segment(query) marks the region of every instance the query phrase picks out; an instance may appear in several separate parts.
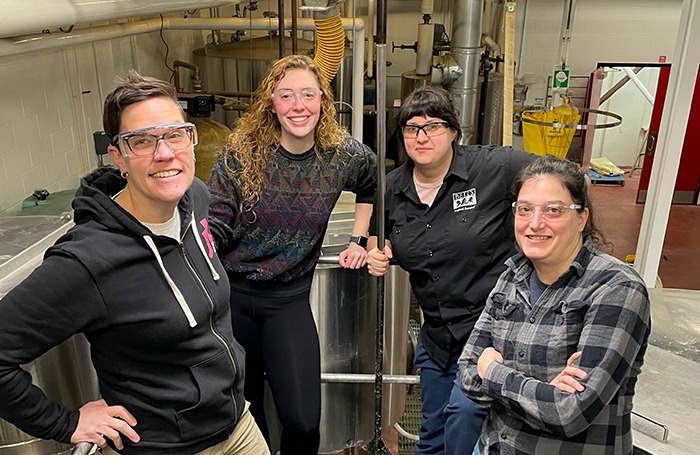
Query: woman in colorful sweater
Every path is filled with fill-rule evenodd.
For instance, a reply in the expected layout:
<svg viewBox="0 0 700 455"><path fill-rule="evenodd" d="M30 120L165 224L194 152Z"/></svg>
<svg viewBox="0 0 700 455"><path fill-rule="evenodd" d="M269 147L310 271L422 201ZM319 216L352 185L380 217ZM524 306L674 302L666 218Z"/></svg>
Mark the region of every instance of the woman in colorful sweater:
<svg viewBox="0 0 700 455"><path fill-rule="evenodd" d="M252 105L239 122L213 169L209 184L211 195L210 224L220 257L228 273L231 284L231 303L234 332L247 351L245 395L251 403L251 410L267 438L263 404L264 378L268 380L282 426L281 453L287 455L317 454L319 448L320 398L320 355L318 335L309 304L310 286L331 212L343 189L356 193L355 223L348 248L340 254L341 266L357 269L365 265L367 254L364 249L376 184L376 157L370 149L349 136L337 123L330 87L310 58L293 54L276 62L255 92Z"/></svg>

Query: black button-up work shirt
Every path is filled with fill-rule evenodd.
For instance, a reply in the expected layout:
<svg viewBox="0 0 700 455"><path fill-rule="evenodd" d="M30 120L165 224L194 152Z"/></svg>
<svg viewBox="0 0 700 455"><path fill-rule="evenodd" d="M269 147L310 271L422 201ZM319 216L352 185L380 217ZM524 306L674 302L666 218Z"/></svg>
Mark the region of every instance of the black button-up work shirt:
<svg viewBox="0 0 700 455"><path fill-rule="evenodd" d="M394 257L400 266L409 272L411 285L425 316L425 321L421 330L422 341L429 356L444 368L447 364L452 346L464 344L483 308L487 297L499 276L505 270L504 261L515 252L513 225L511 187L515 174L535 156L508 147L490 146L453 146L452 164L432 205L428 206L420 201L413 180L413 162L409 162L387 175L385 214L385 233L391 243ZM376 236L376 225L374 216L370 232Z"/></svg>

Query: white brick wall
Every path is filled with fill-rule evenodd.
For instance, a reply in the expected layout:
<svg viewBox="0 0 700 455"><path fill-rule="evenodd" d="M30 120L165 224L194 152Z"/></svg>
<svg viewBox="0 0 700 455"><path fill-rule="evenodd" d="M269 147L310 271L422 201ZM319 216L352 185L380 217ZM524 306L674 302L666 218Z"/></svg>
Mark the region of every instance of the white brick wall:
<svg viewBox="0 0 700 455"><path fill-rule="evenodd" d="M81 177L97 166L92 133L102 129L102 106L105 95L114 87L115 78L131 68L136 68L143 74L169 80L171 72L164 66L165 46L157 33L130 37L10 57L0 57L0 134L0 215L18 214L23 200L37 188L46 188L51 192L76 188ZM168 59L170 65L175 58L190 61L191 50L202 45L201 32L167 31L163 34L170 48Z"/></svg>
<svg viewBox="0 0 700 455"><path fill-rule="evenodd" d="M594 70L599 62L636 63L657 63L661 55L667 56L668 61L672 61L680 15L682 0L577 0L567 64L571 67L571 75L588 75ZM545 98L547 77L552 74L554 66L561 63L557 61L564 0L529 0L525 2L518 2L516 12L521 21L523 6L527 4L524 45L520 64L519 73L530 87L527 103L533 104L536 98ZM516 55L521 43L516 42Z"/></svg>

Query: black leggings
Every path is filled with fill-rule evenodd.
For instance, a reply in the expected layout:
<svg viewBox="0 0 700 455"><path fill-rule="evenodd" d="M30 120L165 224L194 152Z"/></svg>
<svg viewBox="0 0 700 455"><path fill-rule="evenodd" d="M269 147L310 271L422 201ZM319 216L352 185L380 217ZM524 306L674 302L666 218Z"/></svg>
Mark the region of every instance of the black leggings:
<svg viewBox="0 0 700 455"><path fill-rule="evenodd" d="M273 297L252 295L232 289L231 296L232 320L235 338L246 350L245 398L251 403L250 410L269 445L269 432L265 417L263 400L265 374L269 384L282 427L280 447L282 455L316 455L319 449L320 439L319 427L321 410L320 361L319 339L309 302L309 291L291 296L280 296L280 292L272 292Z"/></svg>

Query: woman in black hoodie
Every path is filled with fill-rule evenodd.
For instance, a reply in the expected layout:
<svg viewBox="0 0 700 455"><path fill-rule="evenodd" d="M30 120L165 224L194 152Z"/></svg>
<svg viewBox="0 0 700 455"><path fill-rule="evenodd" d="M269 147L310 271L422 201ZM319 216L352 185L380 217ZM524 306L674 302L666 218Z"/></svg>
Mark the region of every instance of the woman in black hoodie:
<svg viewBox="0 0 700 455"><path fill-rule="evenodd" d="M269 454L267 447L243 397L244 353L232 334L229 303L229 286L226 274L216 255L207 223L208 195L205 185L194 177L194 146L197 142L196 128L186 120L170 84L131 72L105 99L104 128L111 141L108 152L119 169L100 169L83 179L73 204L76 224L47 251L43 264L0 301L0 416L33 436L65 442L90 442L125 455L219 453L242 455ZM91 345L91 354L103 400L88 403L76 411L57 404L31 383L31 377L21 367L80 331L85 334Z"/></svg>

